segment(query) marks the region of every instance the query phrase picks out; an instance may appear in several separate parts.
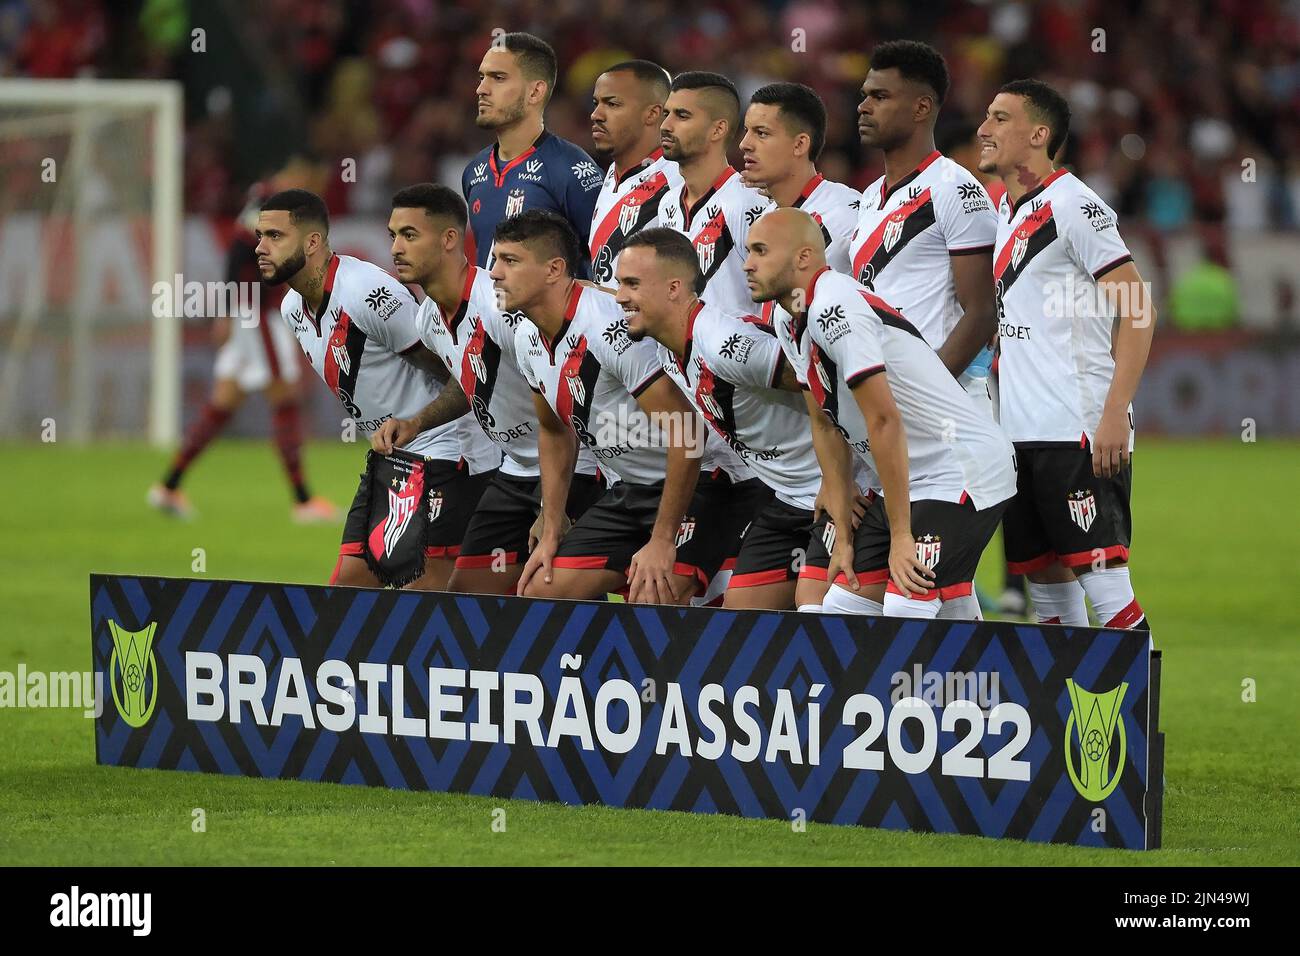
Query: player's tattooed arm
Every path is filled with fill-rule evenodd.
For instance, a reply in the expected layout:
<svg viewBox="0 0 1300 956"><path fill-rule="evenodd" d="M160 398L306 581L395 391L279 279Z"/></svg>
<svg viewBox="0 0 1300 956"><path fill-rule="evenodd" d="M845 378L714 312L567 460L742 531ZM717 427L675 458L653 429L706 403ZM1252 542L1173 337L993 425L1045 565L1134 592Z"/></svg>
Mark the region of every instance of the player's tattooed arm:
<svg viewBox="0 0 1300 956"><path fill-rule="evenodd" d="M414 345L399 354L402 358L422 371L432 373L439 382L446 383L450 377L445 365L434 353L421 342L417 341Z"/></svg>
<svg viewBox="0 0 1300 956"><path fill-rule="evenodd" d="M866 424L872 452L884 492L884 503L890 529L890 574L895 586L908 598L914 592L925 594L935 574L918 560L910 523L909 462L905 429L884 373L871 375L859 381L852 391Z"/></svg>
<svg viewBox="0 0 1300 956"><path fill-rule="evenodd" d="M407 419L391 418L383 422L371 437L372 449L382 454L391 454L394 448L404 447L415 437L425 431L458 419L469 411L469 403L460 385L455 379L448 377L439 395L414 416Z"/></svg>
<svg viewBox="0 0 1300 956"><path fill-rule="evenodd" d="M649 542L635 554L628 568L629 603L682 604L692 596L692 588L679 595L673 590L673 577L676 560L676 537L697 485L705 438L704 424L675 383L666 375L661 375L653 384L643 390L637 398L641 410L653 421L668 423L668 434L660 437L667 442L667 469L656 519Z"/></svg>
<svg viewBox="0 0 1300 956"><path fill-rule="evenodd" d="M950 256L957 298L963 310L963 315L938 351L939 356L954 377L960 376L984 346L991 340L997 329L997 316L993 285L989 278L993 270L992 255L991 251Z"/></svg>
<svg viewBox="0 0 1300 956"><path fill-rule="evenodd" d="M553 560L568 522L565 510L572 476L576 467L578 450L576 434L558 416L542 396L535 393L533 399L539 427L538 442L542 492L542 526L540 536L523 568L517 590L522 595L535 574L541 574L545 583L552 583Z"/></svg>
<svg viewBox="0 0 1300 956"><path fill-rule="evenodd" d="M1156 317L1149 293L1135 265L1129 261L1105 273L1097 282L1116 314L1114 345L1115 368L1100 422L1093 437L1093 467L1095 476L1108 478L1117 475L1130 459L1129 444L1130 430L1129 407L1135 395L1148 358Z"/></svg>

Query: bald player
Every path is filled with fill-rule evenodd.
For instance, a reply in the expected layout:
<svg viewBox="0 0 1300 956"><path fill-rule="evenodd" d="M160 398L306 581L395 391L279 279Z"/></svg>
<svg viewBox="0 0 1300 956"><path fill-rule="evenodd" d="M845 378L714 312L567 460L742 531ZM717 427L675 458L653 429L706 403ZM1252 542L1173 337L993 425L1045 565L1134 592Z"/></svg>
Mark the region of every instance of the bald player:
<svg viewBox="0 0 1300 956"><path fill-rule="evenodd" d="M664 156L677 162L684 184L677 194L666 199L661 208L662 225L683 233L694 244L705 283L704 300L730 314L753 312L742 269L748 230L771 202L745 182L728 160L728 150L740 128L740 100L732 82L718 73L693 71L679 74L673 81L661 129Z"/></svg>
<svg viewBox="0 0 1300 956"><path fill-rule="evenodd" d="M745 271L755 301L777 301L774 318L776 335L807 394L810 411L825 415L835 428L814 430L814 446L824 474L822 498L838 528L849 527L855 490L850 479L850 447L878 474L884 501L868 509L851 542L837 534L828 573L834 582L823 603L824 610L923 618L979 618L972 582L978 561L1016 487L1013 448L1001 430L977 408L917 330L902 315L851 278L828 269L820 227L806 212L784 207L765 216L751 229Z"/></svg>

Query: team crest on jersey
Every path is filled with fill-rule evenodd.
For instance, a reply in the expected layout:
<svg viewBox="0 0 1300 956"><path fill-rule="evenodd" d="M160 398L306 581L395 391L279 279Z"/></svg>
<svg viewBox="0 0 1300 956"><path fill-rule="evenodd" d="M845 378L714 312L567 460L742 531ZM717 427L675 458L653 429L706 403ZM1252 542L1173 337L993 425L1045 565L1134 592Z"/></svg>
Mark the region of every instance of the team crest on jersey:
<svg viewBox="0 0 1300 956"><path fill-rule="evenodd" d="M630 202L626 202L621 206L619 217L619 229L626 236L630 236L638 221L640 210L640 205Z"/></svg>
<svg viewBox="0 0 1300 956"><path fill-rule="evenodd" d="M1097 512L1095 497L1091 490L1077 490L1067 495L1067 502L1070 516L1072 521L1085 532L1089 530L1095 519Z"/></svg>
<svg viewBox="0 0 1300 956"><path fill-rule="evenodd" d="M886 251L891 251L903 234L906 218L906 214L900 211L890 215L883 234L883 245Z"/></svg>
<svg viewBox="0 0 1300 956"><path fill-rule="evenodd" d="M833 522L828 521L825 526L822 537L823 544L827 552L829 553L834 551L836 535L836 530Z"/></svg>
<svg viewBox="0 0 1300 956"><path fill-rule="evenodd" d="M1016 269L1023 260L1027 250L1028 242L1027 234L1022 230L1016 234L1013 244L1011 258L1011 267Z"/></svg>
<svg viewBox="0 0 1300 956"><path fill-rule="evenodd" d="M711 241L697 246L697 252L700 268L702 272L708 275L713 264L714 260L716 243Z"/></svg>
<svg viewBox="0 0 1300 956"><path fill-rule="evenodd" d="M824 365L818 361L813 363L819 381L825 393L830 393L832 390L832 386Z"/></svg>
<svg viewBox="0 0 1300 956"><path fill-rule="evenodd" d="M388 489L389 510L383 536L386 558L391 556L397 543L409 525L418 505L415 494L415 486L403 480L400 490Z"/></svg>
<svg viewBox="0 0 1300 956"><path fill-rule="evenodd" d="M350 357L345 345L332 343L330 346L331 352L341 374L345 376L350 375Z"/></svg>
<svg viewBox="0 0 1300 956"><path fill-rule="evenodd" d="M697 397L701 405L711 418L720 423L723 419L722 411L715 398L711 390L701 387L697 393Z"/></svg>
<svg viewBox="0 0 1300 956"><path fill-rule="evenodd" d="M488 378L486 367L481 351L473 351L467 350L467 356L471 370L478 382L486 382Z"/></svg>
<svg viewBox="0 0 1300 956"><path fill-rule="evenodd" d="M523 211L525 199L525 194L523 188L515 188L510 191L506 202L504 214L505 218L509 218L519 214Z"/></svg>
<svg viewBox="0 0 1300 956"><path fill-rule="evenodd" d="M916 546L917 560L928 569L933 570L939 562L941 546L940 535L927 534L916 540Z"/></svg>
<svg viewBox="0 0 1300 956"><path fill-rule="evenodd" d="M428 503L429 507L429 522L437 520L440 515L443 508L444 498L443 492L439 490L430 491Z"/></svg>
<svg viewBox="0 0 1300 956"><path fill-rule="evenodd" d="M586 404L586 399L585 386L577 370L576 369L566 373L565 378L569 393L575 405L582 406Z"/></svg>
<svg viewBox="0 0 1300 956"><path fill-rule="evenodd" d="M682 521L675 538L675 547L681 547L692 539L696 529L696 518L689 516Z"/></svg>

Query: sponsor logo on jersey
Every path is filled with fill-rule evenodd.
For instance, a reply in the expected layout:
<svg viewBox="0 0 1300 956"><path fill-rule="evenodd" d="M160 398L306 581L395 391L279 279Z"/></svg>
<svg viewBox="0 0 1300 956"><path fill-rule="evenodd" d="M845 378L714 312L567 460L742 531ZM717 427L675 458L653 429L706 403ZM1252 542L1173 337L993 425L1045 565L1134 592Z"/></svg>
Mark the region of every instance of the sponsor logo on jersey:
<svg viewBox="0 0 1300 956"><path fill-rule="evenodd" d="M400 306L400 301L387 289L382 286L371 291L365 298L367 306L383 320L395 313Z"/></svg>
<svg viewBox="0 0 1300 956"><path fill-rule="evenodd" d="M1087 201L1082 205L1081 209L1090 224L1096 232L1102 232L1115 226L1115 219L1108 214L1104 208L1094 201Z"/></svg>
<svg viewBox="0 0 1300 956"><path fill-rule="evenodd" d="M696 518L689 516L682 521L675 538L675 546L679 548L681 547L692 539L696 529Z"/></svg>
<svg viewBox="0 0 1300 956"><path fill-rule="evenodd" d="M841 305L833 305L819 314L816 320L828 345L832 344L847 335L852 330Z"/></svg>
<svg viewBox="0 0 1300 956"><path fill-rule="evenodd" d="M916 540L916 548L917 560L927 568L933 570L939 562L940 558L941 542L939 535L927 534Z"/></svg>
<svg viewBox="0 0 1300 956"><path fill-rule="evenodd" d="M755 221L761 216L766 209L765 206L760 205L747 210L745 214L746 222L747 226L752 226Z"/></svg>
<svg viewBox="0 0 1300 956"><path fill-rule="evenodd" d="M963 212L967 214L979 211L988 210L992 208L987 195L982 186L977 183L967 183L958 183L959 198L963 201Z"/></svg>
<svg viewBox="0 0 1300 956"><path fill-rule="evenodd" d="M510 191L505 205L504 218L510 218L522 212L524 208L525 198L525 191L521 188L515 188Z"/></svg>
<svg viewBox="0 0 1300 956"><path fill-rule="evenodd" d="M621 355L632 346L632 342L628 335L628 326L626 318L621 318L610 324L602 333L602 337L607 344L614 348L616 354Z"/></svg>
<svg viewBox="0 0 1300 956"><path fill-rule="evenodd" d="M593 182L598 184L602 177L602 170L592 162L585 160L575 164L571 168L573 173L576 178L582 181L582 185L586 186Z"/></svg>
<svg viewBox="0 0 1300 956"><path fill-rule="evenodd" d="M473 169L473 175L469 182L469 186L472 187L486 181L487 177L488 163L481 163L475 165ZM479 211L475 208L475 212Z"/></svg>
<svg viewBox="0 0 1300 956"><path fill-rule="evenodd" d="M408 492L408 482L402 481L399 490L388 489L389 511L383 534L385 557L391 557L394 548L407 527L418 506L413 485Z"/></svg>
<svg viewBox="0 0 1300 956"><path fill-rule="evenodd" d="M1095 519L1097 512L1095 497L1091 490L1077 490L1067 495L1067 504L1071 520L1085 533L1089 530Z"/></svg>
<svg viewBox="0 0 1300 956"><path fill-rule="evenodd" d="M535 174L540 172L544 162L540 159L533 159L528 161L525 166L527 172Z"/></svg>
<svg viewBox="0 0 1300 956"><path fill-rule="evenodd" d="M752 346L752 340L738 333L737 333L730 336L719 348L719 354L740 364L747 362Z"/></svg>

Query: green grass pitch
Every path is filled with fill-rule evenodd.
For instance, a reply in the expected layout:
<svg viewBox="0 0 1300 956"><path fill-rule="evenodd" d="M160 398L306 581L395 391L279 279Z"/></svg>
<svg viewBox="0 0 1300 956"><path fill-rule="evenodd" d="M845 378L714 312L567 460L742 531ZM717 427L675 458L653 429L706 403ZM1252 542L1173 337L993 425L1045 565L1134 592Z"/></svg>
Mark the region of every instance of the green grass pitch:
<svg viewBox="0 0 1300 956"><path fill-rule="evenodd" d="M66 865L195 864L351 865L366 864L1026 864L1115 865L1295 864L1300 861L1300 761L1295 758L1300 711L1300 606L1295 601L1300 552L1295 490L1300 444L1142 441L1136 464L1134 581L1165 655L1162 726L1168 735L1164 849L1144 854L812 824L799 833L786 821L543 804L466 796L95 766L92 724L73 709L0 709L0 863ZM163 456L137 445L1 445L0 670L83 671L88 661L87 575L90 571L192 576L193 548L203 548L209 577L324 583L334 563L339 528L292 526L287 491L269 442L219 442L197 463L185 486L201 515L192 523L173 522L145 508L144 491L166 464ZM319 443L307 449L308 474L317 489L343 505L350 501L363 454L360 445ZM991 591L999 581L995 562L986 560L980 580ZM206 833L191 829L194 809L205 811ZM1243 702L1243 680L1255 680L1256 702ZM493 831L493 810L505 808L505 832Z"/></svg>

